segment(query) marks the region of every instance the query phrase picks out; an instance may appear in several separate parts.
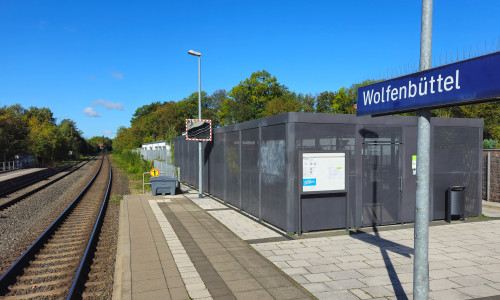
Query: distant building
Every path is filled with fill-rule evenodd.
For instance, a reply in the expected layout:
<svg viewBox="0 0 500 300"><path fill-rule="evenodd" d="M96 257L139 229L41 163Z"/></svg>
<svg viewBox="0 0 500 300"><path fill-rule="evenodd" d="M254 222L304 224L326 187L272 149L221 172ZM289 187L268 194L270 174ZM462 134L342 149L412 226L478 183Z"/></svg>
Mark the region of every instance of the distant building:
<svg viewBox="0 0 500 300"><path fill-rule="evenodd" d="M150 143L142 144L142 149L145 150L154 150L165 149L170 150L170 145L167 145L166 141L164 140L161 141L151 142Z"/></svg>
<svg viewBox="0 0 500 300"><path fill-rule="evenodd" d="M16 168L23 168L32 167L34 166L35 158L33 154L17 154L19 155L15 155L15 162Z"/></svg>

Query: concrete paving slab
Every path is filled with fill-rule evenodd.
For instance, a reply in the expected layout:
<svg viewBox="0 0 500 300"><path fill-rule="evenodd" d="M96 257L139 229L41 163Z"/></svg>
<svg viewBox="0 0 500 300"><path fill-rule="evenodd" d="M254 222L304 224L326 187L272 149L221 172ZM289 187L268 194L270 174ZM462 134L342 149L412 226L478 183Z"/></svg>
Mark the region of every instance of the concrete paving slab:
<svg viewBox="0 0 500 300"><path fill-rule="evenodd" d="M177 196L167 200L164 196L134 195L127 195L122 202L117 263L115 289L113 297L117 299L151 299L155 298L170 299L253 299L257 295L263 299L273 299L272 294L287 299L300 299L315 298L309 292L238 237L222 224L187 198ZM272 283L260 281L256 278L272 279Z"/></svg>
<svg viewBox="0 0 500 300"><path fill-rule="evenodd" d="M172 227L171 235L177 234L179 224L183 226L191 239L199 242L198 247L217 275L207 275L207 264L193 264L211 297L219 299L300 299L304 290L291 294L286 287L290 279L282 276L287 273L293 280L319 299L412 299L413 271L413 228L400 227L356 234L332 236L304 235L302 239L288 236L283 232L248 215L218 200L207 197L199 199L196 190L189 197L159 197L167 201L160 202L150 195L141 201L155 200L168 221L172 221L169 213L173 213L180 223ZM488 221L474 220L430 227L429 261L431 290L429 299L471 299L481 297L500 296L500 220L488 219ZM178 270L185 271L185 262L192 257L193 245L181 240L169 249L167 243L156 240L167 237L156 232L142 239L142 243L154 243L158 257L166 253L172 257L183 247L188 250L182 260L170 263L168 268L176 267L177 275L164 279L180 288L196 288L199 292L204 290L197 280L189 281L194 277L182 278ZM138 229L130 226L128 244L131 236L136 240L148 223L153 228L166 228L164 222L154 222L155 215L144 204L141 213L148 216L138 224ZM274 269L258 267L262 262L254 263L260 255L245 250L248 244L271 262ZM127 288L127 283L115 283L123 295L144 293L131 293L131 287ZM137 268L136 260L128 266L130 274L121 274L122 280L131 277L130 268ZM174 287L168 285L169 297L176 298ZM245 279L254 283L248 286L242 286ZM234 246L234 233L241 244ZM155 261L143 262L147 266L154 266ZM274 270L271 276L266 276L266 270ZM154 255L155 251L148 251L147 255ZM200 300L207 295L200 292ZM121 241L126 247L127 243L125 238ZM199 260L201 256L197 254L194 260ZM150 276L138 271L141 276ZM121 257L127 257L125 250ZM243 253L251 253L248 258ZM120 263L125 270L126 264ZM229 234L229 228L235 232ZM280 269L282 273L274 273Z"/></svg>

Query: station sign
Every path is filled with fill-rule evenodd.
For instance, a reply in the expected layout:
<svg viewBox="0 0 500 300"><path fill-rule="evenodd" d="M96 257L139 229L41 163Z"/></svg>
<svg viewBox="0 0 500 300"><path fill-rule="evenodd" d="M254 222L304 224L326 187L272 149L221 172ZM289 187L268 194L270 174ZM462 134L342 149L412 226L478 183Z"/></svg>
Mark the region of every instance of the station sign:
<svg viewBox="0 0 500 300"><path fill-rule="evenodd" d="M435 108L469 104L496 100L500 100L500 51L478 57L415 73L389 80L358 88L357 105L357 115L382 115L412 111L424 108Z"/></svg>

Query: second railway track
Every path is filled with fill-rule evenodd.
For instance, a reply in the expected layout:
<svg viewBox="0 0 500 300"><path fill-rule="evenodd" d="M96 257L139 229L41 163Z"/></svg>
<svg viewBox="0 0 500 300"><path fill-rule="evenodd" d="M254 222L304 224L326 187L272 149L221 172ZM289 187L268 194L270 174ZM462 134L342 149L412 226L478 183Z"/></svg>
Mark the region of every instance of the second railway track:
<svg viewBox="0 0 500 300"><path fill-rule="evenodd" d="M41 178L36 178L31 185L24 185L19 187L14 191L7 197L5 197L5 194L0 196L0 215L13 206L28 197L44 189L66 177L79 169L89 162L91 160L86 160L72 166L59 171L60 172L52 172L49 176L45 176Z"/></svg>
<svg viewBox="0 0 500 300"><path fill-rule="evenodd" d="M49 298L64 298L79 295L84 287L82 278L90 268L88 260L95 248L95 239L102 222L98 217L103 217L107 199L109 195L112 175L110 163L107 158L103 158L100 168L86 189L72 203L65 211L37 240L0 278L0 296L20 298L32 298L36 297ZM92 235L94 238L94 242L90 241Z"/></svg>

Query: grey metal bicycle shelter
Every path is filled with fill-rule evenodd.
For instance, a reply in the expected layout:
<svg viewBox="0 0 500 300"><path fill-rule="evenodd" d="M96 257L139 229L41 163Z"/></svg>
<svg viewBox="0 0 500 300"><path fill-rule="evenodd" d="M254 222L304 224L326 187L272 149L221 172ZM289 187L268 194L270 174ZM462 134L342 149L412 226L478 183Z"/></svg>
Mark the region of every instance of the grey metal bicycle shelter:
<svg viewBox="0 0 500 300"><path fill-rule="evenodd" d="M348 221L351 228L414 222L416 178L412 170L412 156L416 155L417 117L383 116L379 117L327 114L299 113L286 113L270 117L214 129L212 142L203 142L203 191L289 233L297 232L299 227L299 196L301 204L302 231L312 231L345 228ZM445 220L446 192L450 186L465 185L465 206L467 216L481 216L481 197L482 175L481 167L483 120L472 119L432 118L431 129L430 220ZM317 150L348 151L348 193L300 195L299 154L303 150ZM198 144L178 136L175 140L175 165L180 168L181 181L196 187L198 182Z"/></svg>

